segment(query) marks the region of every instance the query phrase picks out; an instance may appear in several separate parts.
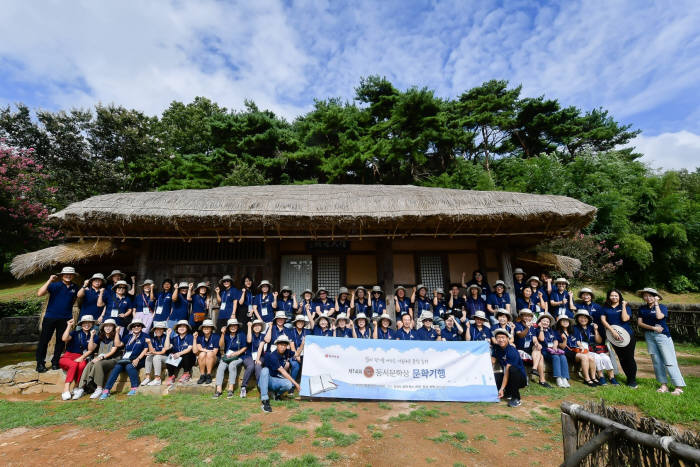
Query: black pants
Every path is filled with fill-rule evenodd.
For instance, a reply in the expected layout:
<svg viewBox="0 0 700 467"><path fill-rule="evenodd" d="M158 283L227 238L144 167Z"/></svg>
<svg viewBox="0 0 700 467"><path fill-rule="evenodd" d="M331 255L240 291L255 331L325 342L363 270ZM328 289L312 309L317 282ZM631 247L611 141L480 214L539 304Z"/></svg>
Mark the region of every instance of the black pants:
<svg viewBox="0 0 700 467"><path fill-rule="evenodd" d="M180 367L186 373L191 373L195 360L195 356L191 351L186 354L182 355L182 359L177 367L166 363L167 371L169 376L176 376Z"/></svg>
<svg viewBox="0 0 700 467"><path fill-rule="evenodd" d="M247 323L252 320L248 316L248 312L249 308L248 305L239 305L236 310L236 319L239 321L240 325L239 329L243 330L247 329Z"/></svg>
<svg viewBox="0 0 700 467"><path fill-rule="evenodd" d="M504 397L509 397L520 400L520 388L526 387L526 378L516 367L510 366L508 370L508 381L504 391ZM495 373L496 386L500 389L504 377L504 373Z"/></svg>
<svg viewBox="0 0 700 467"><path fill-rule="evenodd" d="M629 344L625 347L618 347L613 345L614 350L619 359L624 373L627 379L627 384L632 384L636 382L637 365L634 356L636 344L636 339L632 334Z"/></svg>
<svg viewBox="0 0 700 467"><path fill-rule="evenodd" d="M39 341L36 352L36 360L38 364L45 364L45 361L48 345L54 333L56 334L56 339L54 351L52 359L52 365L58 366L60 357L63 352L65 344L62 339L62 337L67 325L67 319L48 318L44 317Z"/></svg>

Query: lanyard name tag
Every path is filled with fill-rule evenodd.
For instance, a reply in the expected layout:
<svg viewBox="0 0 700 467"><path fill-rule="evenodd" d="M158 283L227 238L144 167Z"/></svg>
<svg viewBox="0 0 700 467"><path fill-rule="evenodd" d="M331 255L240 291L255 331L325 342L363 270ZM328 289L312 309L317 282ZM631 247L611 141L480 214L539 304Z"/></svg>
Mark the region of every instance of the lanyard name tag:
<svg viewBox="0 0 700 467"><path fill-rule="evenodd" d="M547 346L548 348L552 348L554 347L554 343L553 342L549 342L548 344L547 342Z"/></svg>
<svg viewBox="0 0 700 467"><path fill-rule="evenodd" d="M110 316L113 318L119 317L118 316L119 314L119 310L117 309L112 309L111 312Z"/></svg>
<svg viewBox="0 0 700 467"><path fill-rule="evenodd" d="M226 306L226 302L224 301L221 303L220 310L225 310Z"/></svg>
<svg viewBox="0 0 700 467"><path fill-rule="evenodd" d="M235 352L232 350L228 350L226 354L227 357L232 357Z"/></svg>
<svg viewBox="0 0 700 467"><path fill-rule="evenodd" d="M558 312L559 315L565 314L566 311L564 307L559 307Z"/></svg>
<svg viewBox="0 0 700 467"><path fill-rule="evenodd" d="M252 352L252 356L253 360L257 360L257 358L258 352Z"/></svg>
<svg viewBox="0 0 700 467"><path fill-rule="evenodd" d="M541 310L541 307L538 305L536 305L536 311L538 314Z"/></svg>
<svg viewBox="0 0 700 467"><path fill-rule="evenodd" d="M481 298L482 300L486 300L486 296L485 294L481 294Z"/></svg>
<svg viewBox="0 0 700 467"><path fill-rule="evenodd" d="M584 342L582 342L582 345L585 350L588 350L589 348L589 344Z"/></svg>
<svg viewBox="0 0 700 467"><path fill-rule="evenodd" d="M147 315L150 314L150 308L146 306L142 308L142 313Z"/></svg>
<svg viewBox="0 0 700 467"><path fill-rule="evenodd" d="M267 316L268 314L268 308L265 306L261 308L261 311L263 316Z"/></svg>
<svg viewBox="0 0 700 467"><path fill-rule="evenodd" d="M527 348L529 348L531 344L531 341L530 340L526 340L524 343L524 347Z"/></svg>
<svg viewBox="0 0 700 467"><path fill-rule="evenodd" d="M161 314L163 311L163 306L161 305L159 305L156 310L157 315L158 314Z"/></svg>
<svg viewBox="0 0 700 467"><path fill-rule="evenodd" d="M129 352L125 352L123 356L123 359L129 359L131 357L132 351L127 351Z"/></svg>

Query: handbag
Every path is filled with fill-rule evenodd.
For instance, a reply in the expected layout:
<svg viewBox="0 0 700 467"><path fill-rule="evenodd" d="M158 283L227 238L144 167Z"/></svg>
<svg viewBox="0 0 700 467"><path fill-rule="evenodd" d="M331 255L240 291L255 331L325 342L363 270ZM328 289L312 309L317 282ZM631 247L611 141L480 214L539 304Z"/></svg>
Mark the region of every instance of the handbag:
<svg viewBox="0 0 700 467"><path fill-rule="evenodd" d="M565 354L564 350L556 348L548 348L546 349L550 354L555 355L561 355Z"/></svg>
<svg viewBox="0 0 700 467"><path fill-rule="evenodd" d="M593 349L595 353L599 354L603 354L608 352L607 346L606 345L596 344Z"/></svg>

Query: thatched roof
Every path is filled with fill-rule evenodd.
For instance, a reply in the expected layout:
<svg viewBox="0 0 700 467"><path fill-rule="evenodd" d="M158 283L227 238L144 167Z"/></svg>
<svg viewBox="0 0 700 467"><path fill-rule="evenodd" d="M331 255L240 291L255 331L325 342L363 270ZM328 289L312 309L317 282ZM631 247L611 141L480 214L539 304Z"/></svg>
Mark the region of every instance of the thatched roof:
<svg viewBox="0 0 700 467"><path fill-rule="evenodd" d="M530 264L535 264L540 266L544 266L549 269L559 271L563 273L568 277L573 277L576 272L581 269L581 261L577 258L546 252L518 252L515 257L514 261L526 268Z"/></svg>
<svg viewBox="0 0 700 467"><path fill-rule="evenodd" d="M100 257L114 253L117 249L110 240L99 240L97 241L90 241L70 243L51 247L29 253L18 255L12 261L10 270L14 277L18 279L29 276L35 273L60 264L70 264L72 265L95 258Z"/></svg>
<svg viewBox="0 0 700 467"><path fill-rule="evenodd" d="M383 235L483 235L528 234L549 236L569 233L580 229L593 220L596 211L594 207L568 197L504 192L473 191L413 186L363 185L316 185L224 187L211 189L109 194L97 196L73 204L50 217L71 236L153 237L195 238L200 237L301 237Z"/></svg>

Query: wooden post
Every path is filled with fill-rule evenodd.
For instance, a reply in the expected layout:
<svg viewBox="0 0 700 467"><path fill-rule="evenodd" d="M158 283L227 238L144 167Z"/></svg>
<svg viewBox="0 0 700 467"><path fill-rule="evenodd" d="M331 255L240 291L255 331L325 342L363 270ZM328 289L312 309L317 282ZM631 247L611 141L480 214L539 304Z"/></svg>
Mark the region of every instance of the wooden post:
<svg viewBox="0 0 700 467"><path fill-rule="evenodd" d="M137 275L137 279L141 282L147 278L148 268L148 259L150 251L150 240L144 238L141 242L138 259Z"/></svg>
<svg viewBox="0 0 700 467"><path fill-rule="evenodd" d="M393 297L394 287L393 256L392 241L388 239L384 239L377 242L378 256L378 266L379 280L385 292L385 297L389 298ZM395 311L393 303L393 299L391 299L387 305L387 313L394 318Z"/></svg>
<svg viewBox="0 0 700 467"><path fill-rule="evenodd" d="M577 449L578 437L576 423L572 416L562 412L561 415L562 435L564 456L564 461L565 463L572 458Z"/></svg>
<svg viewBox="0 0 700 467"><path fill-rule="evenodd" d="M517 316L517 312L515 291L513 277L511 258L511 251L508 249L503 249L501 252L502 280L505 282L510 298L511 312L514 317Z"/></svg>
<svg viewBox="0 0 700 467"><path fill-rule="evenodd" d="M272 290L277 290L282 286L278 282L280 272L279 269L279 240L275 239L268 239L264 242L265 256L263 270L263 278L273 283L273 287Z"/></svg>

